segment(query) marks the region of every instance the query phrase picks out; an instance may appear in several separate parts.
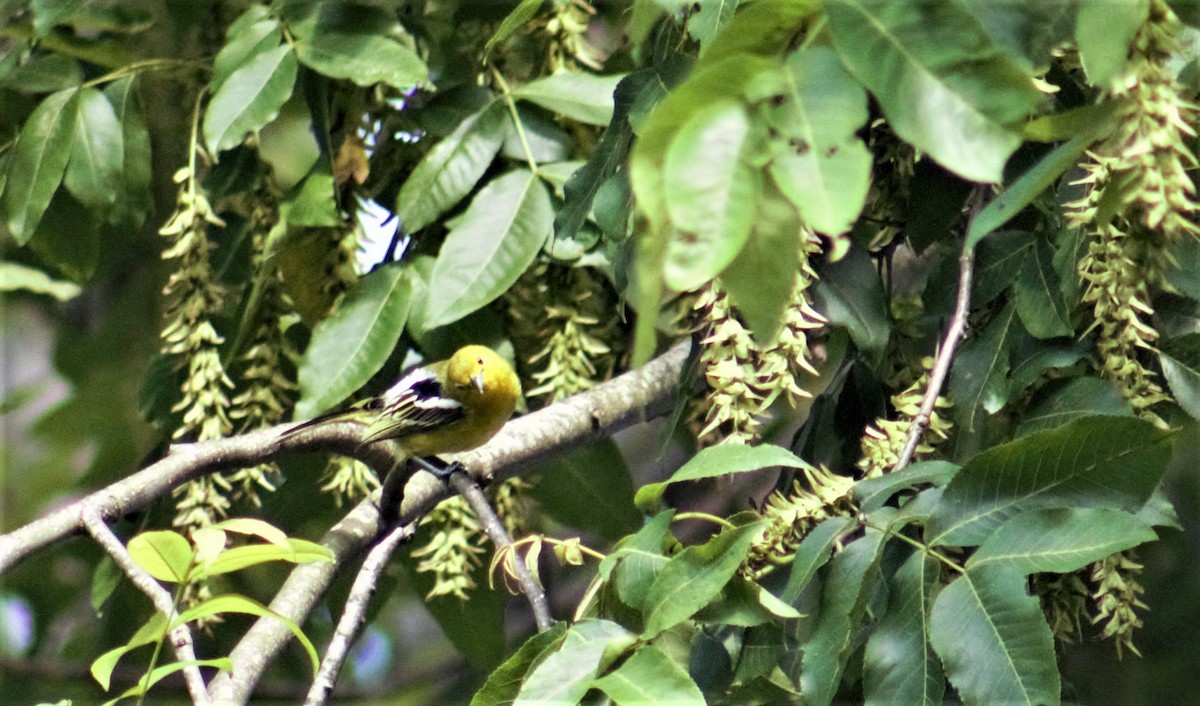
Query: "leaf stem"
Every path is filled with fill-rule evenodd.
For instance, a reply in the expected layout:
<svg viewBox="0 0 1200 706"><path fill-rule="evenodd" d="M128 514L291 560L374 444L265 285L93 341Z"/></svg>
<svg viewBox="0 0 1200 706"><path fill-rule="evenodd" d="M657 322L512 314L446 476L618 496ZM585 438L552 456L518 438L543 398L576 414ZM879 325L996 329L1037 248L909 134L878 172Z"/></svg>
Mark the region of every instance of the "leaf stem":
<svg viewBox="0 0 1200 706"><path fill-rule="evenodd" d="M512 118L520 142L531 170L536 176L539 172L537 163L534 157L515 103L510 87L499 71L493 65L491 71L497 83L500 87Z"/></svg>

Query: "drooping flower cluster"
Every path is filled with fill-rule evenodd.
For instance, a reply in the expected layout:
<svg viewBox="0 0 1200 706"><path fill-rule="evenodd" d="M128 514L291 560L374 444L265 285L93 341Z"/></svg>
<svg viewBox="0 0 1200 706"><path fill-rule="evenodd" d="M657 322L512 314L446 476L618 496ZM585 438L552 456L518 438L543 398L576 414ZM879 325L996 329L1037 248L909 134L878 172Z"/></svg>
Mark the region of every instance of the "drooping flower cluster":
<svg viewBox="0 0 1200 706"><path fill-rule="evenodd" d="M803 241L801 266L797 273L782 324L774 340L765 345L756 341L716 279L698 291L691 306L695 337L700 348L698 361L708 391L693 413L696 437L703 446L724 443L751 443L758 439L764 419L775 400L783 394L793 406L802 398L812 396L798 383L804 376L816 374L808 335L825 324L824 318L811 307L809 289L817 276L808 261L808 256L820 251L819 241L807 230Z"/></svg>
<svg viewBox="0 0 1200 706"><path fill-rule="evenodd" d="M469 600L468 592L477 587L472 574L482 563L482 557L488 552L484 547L484 534L478 520L462 496L455 496L442 502L422 519L422 524L431 525L437 528L430 540L422 547L413 551L412 556L420 560L416 571L433 574L434 583L426 597L453 596L463 600Z"/></svg>

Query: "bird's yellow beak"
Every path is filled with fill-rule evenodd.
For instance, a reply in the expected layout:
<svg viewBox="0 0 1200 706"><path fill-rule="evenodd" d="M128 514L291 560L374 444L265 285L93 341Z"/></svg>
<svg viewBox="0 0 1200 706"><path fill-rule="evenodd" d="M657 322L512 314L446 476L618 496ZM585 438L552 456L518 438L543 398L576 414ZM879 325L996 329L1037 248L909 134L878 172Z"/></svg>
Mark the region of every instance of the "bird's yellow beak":
<svg viewBox="0 0 1200 706"><path fill-rule="evenodd" d="M483 372L481 371L475 375L470 377L469 379L473 387L481 394L485 391Z"/></svg>

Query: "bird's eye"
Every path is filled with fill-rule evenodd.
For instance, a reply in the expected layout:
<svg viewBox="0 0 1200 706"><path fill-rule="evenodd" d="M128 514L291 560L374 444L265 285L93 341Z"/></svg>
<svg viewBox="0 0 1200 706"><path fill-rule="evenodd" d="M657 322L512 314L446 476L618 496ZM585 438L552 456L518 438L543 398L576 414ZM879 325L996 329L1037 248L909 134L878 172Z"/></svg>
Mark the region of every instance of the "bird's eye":
<svg viewBox="0 0 1200 706"><path fill-rule="evenodd" d="M477 364L481 366L485 365L484 364L484 362L482 358L478 358L477 360Z"/></svg>

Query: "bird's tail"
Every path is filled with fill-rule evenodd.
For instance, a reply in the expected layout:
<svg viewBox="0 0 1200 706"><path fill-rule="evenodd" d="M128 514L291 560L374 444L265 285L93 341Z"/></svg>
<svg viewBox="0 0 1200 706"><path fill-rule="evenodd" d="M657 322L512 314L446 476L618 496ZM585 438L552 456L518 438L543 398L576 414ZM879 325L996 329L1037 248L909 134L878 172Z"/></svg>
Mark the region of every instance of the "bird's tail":
<svg viewBox="0 0 1200 706"><path fill-rule="evenodd" d="M328 412L308 420L298 423L282 432L281 436L288 436L308 428L312 427L341 418L350 416L350 410L339 410L341 411Z"/></svg>

